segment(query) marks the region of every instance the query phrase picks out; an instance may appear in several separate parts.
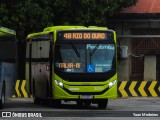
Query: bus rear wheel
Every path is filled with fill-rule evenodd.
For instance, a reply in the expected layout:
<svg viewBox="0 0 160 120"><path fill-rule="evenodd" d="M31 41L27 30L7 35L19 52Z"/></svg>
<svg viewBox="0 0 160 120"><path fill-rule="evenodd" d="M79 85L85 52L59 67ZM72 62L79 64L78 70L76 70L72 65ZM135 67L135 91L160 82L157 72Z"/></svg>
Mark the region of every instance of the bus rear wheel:
<svg viewBox="0 0 160 120"><path fill-rule="evenodd" d="M91 105L91 102L87 101L86 102L85 100L84 105L89 106Z"/></svg>
<svg viewBox="0 0 160 120"><path fill-rule="evenodd" d="M98 101L98 108L102 109L106 109L108 103L108 99L104 99L106 100L102 100Z"/></svg>
<svg viewBox="0 0 160 120"><path fill-rule="evenodd" d="M42 101L38 98L34 98L34 103L36 104L40 104L41 102Z"/></svg>
<svg viewBox="0 0 160 120"><path fill-rule="evenodd" d="M77 105L80 107L84 106L83 105L83 101L76 101Z"/></svg>

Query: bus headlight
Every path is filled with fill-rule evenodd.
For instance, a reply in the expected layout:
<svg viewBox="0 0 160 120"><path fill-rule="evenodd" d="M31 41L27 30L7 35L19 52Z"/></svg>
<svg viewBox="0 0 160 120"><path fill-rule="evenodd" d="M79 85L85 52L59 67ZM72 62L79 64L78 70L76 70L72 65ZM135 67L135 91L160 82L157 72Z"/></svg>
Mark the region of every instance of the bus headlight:
<svg viewBox="0 0 160 120"><path fill-rule="evenodd" d="M114 85L116 84L116 80L109 82L109 86L108 84L109 88L110 88Z"/></svg>
<svg viewBox="0 0 160 120"><path fill-rule="evenodd" d="M63 88L63 83L57 80L55 80L56 85L57 85L62 88Z"/></svg>

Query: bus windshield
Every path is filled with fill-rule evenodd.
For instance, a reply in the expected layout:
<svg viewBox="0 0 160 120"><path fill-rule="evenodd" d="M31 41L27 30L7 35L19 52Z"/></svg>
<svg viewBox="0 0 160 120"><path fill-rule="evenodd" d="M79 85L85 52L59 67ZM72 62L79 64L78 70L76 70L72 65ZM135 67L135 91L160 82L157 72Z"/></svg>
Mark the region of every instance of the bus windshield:
<svg viewBox="0 0 160 120"><path fill-rule="evenodd" d="M57 70L62 72L77 73L101 73L110 71L115 68L113 68L115 53L115 45L113 44L75 44L69 43L71 44L57 44L55 48L55 66Z"/></svg>

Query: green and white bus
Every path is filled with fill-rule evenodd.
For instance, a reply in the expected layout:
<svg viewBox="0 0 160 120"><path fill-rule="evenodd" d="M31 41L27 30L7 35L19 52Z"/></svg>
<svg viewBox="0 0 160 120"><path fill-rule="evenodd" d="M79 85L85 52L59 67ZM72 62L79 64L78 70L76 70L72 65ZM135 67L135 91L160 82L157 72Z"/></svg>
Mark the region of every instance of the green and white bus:
<svg viewBox="0 0 160 120"><path fill-rule="evenodd" d="M0 26L0 108L3 108L5 102L5 98L9 98L10 97L14 94L14 90L16 78L16 67L17 61L16 63L17 57L17 51L16 36L16 32L13 30Z"/></svg>
<svg viewBox="0 0 160 120"><path fill-rule="evenodd" d="M34 33L27 35L26 64L26 79L29 83L29 91L33 94L35 103L42 101L51 100L56 105L61 104L61 100L68 101L76 101L78 105L89 105L92 103L97 103L99 108L106 108L109 98L117 98L117 54L116 35L115 31L109 29L105 27L100 27L92 26L88 27L80 26L54 26L45 28L43 32Z"/></svg>

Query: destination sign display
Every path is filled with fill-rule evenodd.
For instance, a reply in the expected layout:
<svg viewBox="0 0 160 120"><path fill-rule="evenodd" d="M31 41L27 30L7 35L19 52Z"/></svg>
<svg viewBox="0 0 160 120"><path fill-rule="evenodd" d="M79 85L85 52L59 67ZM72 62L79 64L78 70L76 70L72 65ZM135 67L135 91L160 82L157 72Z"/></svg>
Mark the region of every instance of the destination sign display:
<svg viewBox="0 0 160 120"><path fill-rule="evenodd" d="M63 68L80 68L81 67L81 63L58 63L58 66L56 67Z"/></svg>
<svg viewBox="0 0 160 120"><path fill-rule="evenodd" d="M67 32L62 32L59 34L59 38L62 40L109 40L107 39L111 37L111 33L109 33L102 31L103 32L97 31L98 32L94 31L90 32L91 31L65 31Z"/></svg>

